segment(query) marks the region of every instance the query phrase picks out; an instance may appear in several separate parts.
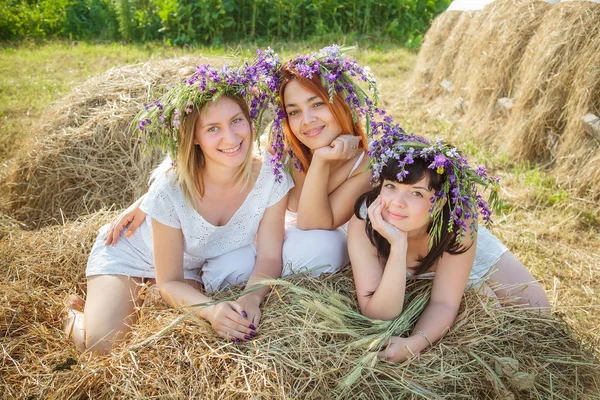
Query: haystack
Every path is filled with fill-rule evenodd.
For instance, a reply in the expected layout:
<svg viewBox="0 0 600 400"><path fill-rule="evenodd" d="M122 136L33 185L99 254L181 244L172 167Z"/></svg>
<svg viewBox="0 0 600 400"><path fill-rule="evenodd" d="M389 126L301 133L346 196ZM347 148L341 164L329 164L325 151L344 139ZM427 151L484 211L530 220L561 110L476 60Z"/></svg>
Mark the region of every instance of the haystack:
<svg viewBox="0 0 600 400"><path fill-rule="evenodd" d="M186 57L122 67L93 78L75 89L41 118L40 125L35 134L11 163L0 180L3 202L1 211L32 227L58 222L95 211L113 204L120 208L130 203L147 189L146 182L149 172L161 156L157 153L147 153L142 145L141 139L134 135L130 125L134 116L143 106L151 101L152 91L163 85L169 85L192 73L194 65L207 60Z"/></svg>
<svg viewBox="0 0 600 400"><path fill-rule="evenodd" d="M431 26L427 31L423 41L412 77L412 83L419 91L424 87L429 87L434 72L438 64L448 37L450 37L451 33L455 27L463 11L451 10L442 13L435 18Z"/></svg>
<svg viewBox="0 0 600 400"><path fill-rule="evenodd" d="M473 25L477 25L479 11L467 12L463 10L457 20L454 28L450 33L445 42L440 56L435 69L432 75L430 86L431 88L430 95L434 97L444 92L452 92L452 86L443 88L441 85L448 82L453 86L453 73L457 57L463 48L464 44L468 37L469 28Z"/></svg>
<svg viewBox="0 0 600 400"><path fill-rule="evenodd" d="M470 52L471 42L476 40L489 8L493 5L494 1L484 0L476 1L456 1L451 4L448 10L461 10L462 14L457 21L455 27L451 32L444 45L443 51L431 80L431 85L434 96L444 92L451 93L455 97L460 93L460 89L464 84L463 76L470 72L470 64L472 60L468 56Z"/></svg>
<svg viewBox="0 0 600 400"><path fill-rule="evenodd" d="M579 194L596 201L600 200L600 176L598 172L600 153L600 4L597 4L593 12L595 16L595 26L590 26L589 41L574 62L578 67L575 72L569 95L565 105L567 118L566 125L557 152L558 170L561 176L569 175L566 183L571 183Z"/></svg>
<svg viewBox="0 0 600 400"><path fill-rule="evenodd" d="M545 162L552 162L557 158L569 116L568 100L571 92L592 90L595 83L585 82L584 87L575 88L575 78L580 71L598 68L597 66L580 57L591 42L597 42L600 23L600 4L587 1L563 1L554 6L545 14L542 22L528 45L517 74L515 89L515 106L504 131L503 138L508 144L507 150L521 159Z"/></svg>
<svg viewBox="0 0 600 400"><path fill-rule="evenodd" d="M527 45L535 33L545 13L553 7L547 2L539 0L497 0L486 7L485 17L479 30L465 51L466 58L473 60L470 68L462 73L466 74L460 81L467 81L462 91L469 105L466 116L471 124L476 124L493 117L493 112L500 98L509 98L513 96L514 79ZM484 134L489 133L483 130Z"/></svg>
<svg viewBox="0 0 600 400"><path fill-rule="evenodd" d="M96 357L78 353L61 332L62 301L68 293L85 294L84 264L97 229L114 214L98 213L64 226L50 226L35 232L15 231L0 241L0 256L11 268L0 268L1 311L5 322L0 327L3 355L0 365L0 391L4 398L22 397L45 398L129 398L150 397L226 399L249 398L380 398L575 399L593 399L600 395L600 363L581 344L561 320L508 307L498 307L476 292L466 293L456 324L438 344L408 364L395 365L377 360L375 350L392 334L404 334L409 331L426 303L431 284L424 281L410 283L405 313L396 322L371 321L358 314L350 269L319 279L297 278L292 282L278 281L263 307L263 319L256 339L242 344L225 342L215 337L207 323L166 307L149 290L140 317L125 345L110 356ZM223 299L240 289L235 288L218 295Z"/></svg>

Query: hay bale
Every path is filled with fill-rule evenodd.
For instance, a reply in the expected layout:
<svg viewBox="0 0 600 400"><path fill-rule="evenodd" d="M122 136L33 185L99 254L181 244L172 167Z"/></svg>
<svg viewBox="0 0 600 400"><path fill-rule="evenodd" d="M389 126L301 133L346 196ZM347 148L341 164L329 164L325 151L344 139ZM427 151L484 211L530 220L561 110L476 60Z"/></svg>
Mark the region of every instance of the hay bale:
<svg viewBox="0 0 600 400"><path fill-rule="evenodd" d="M152 168L161 156L158 152L148 153L143 148L141 139L134 135L130 125L135 114L146 104L151 101L151 92L160 86L174 83L194 71L189 69L202 61L198 58L184 57L174 59L127 66L111 70L102 75L94 77L76 88L41 118L39 129L16 158L12 160L7 171L0 181L0 190L3 194L2 211L30 227L35 227L73 218L114 204L120 208L130 203L146 190L146 181Z"/></svg>
<svg viewBox="0 0 600 400"><path fill-rule="evenodd" d="M600 394L600 364L579 342L564 323L554 317L533 315L519 309L494 307L476 292L467 293L455 325L443 340L409 364L393 365L377 360L370 348L383 342L389 334L407 332L427 302L431 282L415 281L410 282L406 311L400 319L392 322L372 321L358 314L350 269L319 279L297 278L294 284L279 281L263 307L263 318L257 339L241 344L226 343L216 337L207 323L167 308L150 291L127 343L110 356L94 357L78 354L61 332L61 302L69 292L84 293L84 264L97 230L112 214L98 213L62 227L50 226L35 232L16 232L0 240L0 257L12 267L0 269L1 313L5 322L1 327L3 357L0 363L0 391L5 397L66 398L134 398L156 396L178 398L308 398L323 399L347 397L378 398L437 398L594 399ZM235 288L218 294L223 299L240 289Z"/></svg>
<svg viewBox="0 0 600 400"><path fill-rule="evenodd" d="M438 61L431 77L430 90L431 97L435 97L439 95L443 92L443 88L439 85L446 80L454 83L454 75L453 73L456 59L468 37L469 28L472 24L476 25L479 11L461 11L454 27L445 41L444 46Z"/></svg>
<svg viewBox="0 0 600 400"><path fill-rule="evenodd" d="M600 154L600 133L598 119L600 115L600 3L595 8L595 26L590 25L591 30L588 43L573 63L577 66L573 79L570 92L565 105L566 119L566 125L557 150L558 168L560 175L568 177L568 183L572 183L577 192L591 199L600 200L600 177L593 178L594 171L586 170L596 164L592 159L597 159Z"/></svg>
<svg viewBox="0 0 600 400"><path fill-rule="evenodd" d="M0 212L0 239L6 235L11 232L22 228L22 224L18 221L8 215L4 214L5 213Z"/></svg>
<svg viewBox="0 0 600 400"><path fill-rule="evenodd" d="M515 107L502 136L508 145L507 150L519 158L527 160L544 161L552 161L556 158L569 115L567 102L579 71L595 67L589 61L580 58L589 43L595 40L596 52L600 21L600 5L586 1L563 1L554 6L545 14L542 22L527 47L517 74L515 86ZM589 90L593 88L587 81L586 86L578 90Z"/></svg>
<svg viewBox="0 0 600 400"><path fill-rule="evenodd" d="M550 10L552 6L545 1L537 0L495 0L487 9L479 30L476 36L466 50L466 58L473 60L468 72L465 87L461 88L466 100L470 105L468 109L467 119L472 126L491 117L498 99L513 96L514 79L527 45L535 33L542 20L544 14ZM483 135L488 132L483 130Z"/></svg>
<svg viewBox="0 0 600 400"><path fill-rule="evenodd" d="M447 39L455 27L460 16L463 12L462 11L451 10L442 13L435 18L431 26L427 31L424 37L423 43L420 49L414 71L412 77L412 84L419 89L424 86L428 88L434 72L440 60Z"/></svg>

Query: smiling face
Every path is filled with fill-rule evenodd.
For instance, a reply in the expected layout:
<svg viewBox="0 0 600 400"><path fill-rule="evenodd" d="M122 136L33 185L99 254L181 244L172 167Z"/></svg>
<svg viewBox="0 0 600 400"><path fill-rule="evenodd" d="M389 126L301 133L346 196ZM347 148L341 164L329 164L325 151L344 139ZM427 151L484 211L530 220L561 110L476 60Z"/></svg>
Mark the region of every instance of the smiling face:
<svg viewBox="0 0 600 400"><path fill-rule="evenodd" d="M199 145L204 156L207 166L212 163L232 167L238 167L246 161L252 139L250 122L238 103L231 98L223 96L216 103L212 102L207 104L202 110L195 126L194 144Z"/></svg>
<svg viewBox="0 0 600 400"><path fill-rule="evenodd" d="M429 210L431 206L431 198L434 197L435 190L429 187L429 177L425 174L424 178L411 184L407 184L391 180L384 180L381 189L380 194L381 198L385 205L382 214L384 220L401 230L407 232L422 230L427 228L429 224L430 218Z"/></svg>
<svg viewBox="0 0 600 400"><path fill-rule="evenodd" d="M291 80L284 89L284 105L290 129L297 139L311 150L315 150L322 147L329 146L342 132L340 126L332 112L328 103L328 99L323 99L317 94L307 89L296 80Z"/></svg>

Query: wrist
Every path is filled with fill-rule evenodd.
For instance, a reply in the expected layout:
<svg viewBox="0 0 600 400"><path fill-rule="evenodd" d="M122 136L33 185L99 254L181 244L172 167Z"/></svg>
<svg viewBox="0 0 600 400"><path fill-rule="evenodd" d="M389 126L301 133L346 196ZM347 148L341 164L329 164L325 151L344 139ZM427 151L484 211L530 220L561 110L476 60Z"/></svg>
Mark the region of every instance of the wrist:
<svg viewBox="0 0 600 400"><path fill-rule="evenodd" d="M215 305L211 305L209 306L203 307L198 309L195 313L196 315L212 324L212 321L215 309Z"/></svg>
<svg viewBox="0 0 600 400"><path fill-rule="evenodd" d="M398 238L392 242L390 242L390 253L405 254L406 254L408 245L407 241L402 239L403 238Z"/></svg>
<svg viewBox="0 0 600 400"><path fill-rule="evenodd" d="M329 166L330 160L327 158L325 156L322 152L316 151L315 151L312 158L311 163L311 167L318 166Z"/></svg>
<svg viewBox="0 0 600 400"><path fill-rule="evenodd" d="M254 304L259 305L262 301L264 297L265 296L261 293L264 291L263 288L254 291L250 293L245 294L239 297L244 299L249 302L256 303Z"/></svg>
<svg viewBox="0 0 600 400"><path fill-rule="evenodd" d="M432 346L433 343L430 343L430 338L423 331L423 334L415 332L408 338L411 342L410 347L415 353L420 352L425 349ZM417 332L422 332L421 330Z"/></svg>

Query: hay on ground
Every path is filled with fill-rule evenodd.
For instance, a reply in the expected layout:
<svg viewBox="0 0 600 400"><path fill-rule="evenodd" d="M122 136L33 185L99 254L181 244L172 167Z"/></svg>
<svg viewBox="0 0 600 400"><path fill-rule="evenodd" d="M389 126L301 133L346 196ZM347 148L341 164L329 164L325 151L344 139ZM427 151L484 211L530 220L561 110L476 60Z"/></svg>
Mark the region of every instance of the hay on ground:
<svg viewBox="0 0 600 400"><path fill-rule="evenodd" d="M456 323L443 340L409 364L393 365L377 360L374 352L390 334L406 334L426 303L431 282L412 281L405 311L398 320L390 322L373 321L358 315L350 269L319 279L297 278L294 284L278 282L263 308L263 317L257 339L241 344L226 343L216 337L207 323L166 307L150 291L127 343L110 356L96 357L78 353L61 332L61 303L68 293L84 293L83 266L97 230L112 214L100 213L62 227L54 225L35 232L14 232L0 241L0 258L9 264L0 275L3 359L0 363L0 391L5 397L66 398L132 398L156 396L174 398L308 398L323 399L356 397L383 398L574 399L595 399L600 393L600 365L559 319L526 312L520 309L497 307L475 291L466 294ZM219 295L225 298L233 292L225 291Z"/></svg>
<svg viewBox="0 0 600 400"><path fill-rule="evenodd" d="M421 47L412 77L412 83L418 90L424 86L429 87L433 74L438 64L448 37L449 37L457 22L463 12L461 11L451 10L453 11L447 11L437 16L426 33Z"/></svg>
<svg viewBox="0 0 600 400"><path fill-rule="evenodd" d="M114 204L120 208L130 203L146 190L149 172L161 156L158 152L147 153L143 147L141 139L134 135L130 125L135 114L146 104L152 101L151 93L160 86L173 83L192 73L195 65L201 62L199 58L184 57L180 58L122 67L93 78L76 88L41 118L40 127L18 156L12 160L0 182L0 190L3 196L2 211L30 227L45 225L84 215Z"/></svg>
<svg viewBox="0 0 600 400"><path fill-rule="evenodd" d="M555 160L562 138L568 116L567 99L573 90L574 80L578 71L594 67L587 61L579 58L589 42L597 38L600 21L600 4L584 1L563 1L554 6L545 14L542 22L527 47L517 75L515 87L515 107L507 123L502 136L508 145L507 150L521 159L548 162Z"/></svg>

